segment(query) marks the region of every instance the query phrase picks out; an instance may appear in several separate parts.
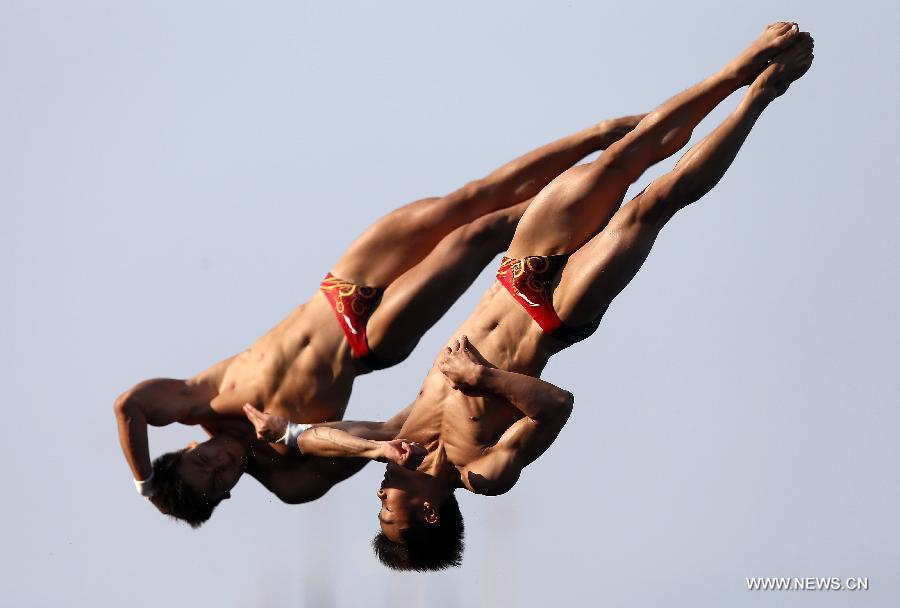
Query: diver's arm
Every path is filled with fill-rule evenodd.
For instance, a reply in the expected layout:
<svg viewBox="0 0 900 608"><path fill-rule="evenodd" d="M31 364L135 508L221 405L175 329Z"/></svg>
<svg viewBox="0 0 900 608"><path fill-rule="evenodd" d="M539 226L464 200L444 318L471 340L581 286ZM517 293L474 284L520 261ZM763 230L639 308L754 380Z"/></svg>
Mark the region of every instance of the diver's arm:
<svg viewBox="0 0 900 608"><path fill-rule="evenodd" d="M304 431L297 437L297 443L301 453L326 458L336 458L355 457L376 460L382 458L383 445L386 441L365 438L357 436L339 428L327 424L322 426L314 426Z"/></svg>
<svg viewBox="0 0 900 608"><path fill-rule="evenodd" d="M574 399L571 393L539 378L495 368L485 365L464 334L456 341L455 345L446 349L438 363L439 368L453 388L465 393L496 396L508 402L519 410L526 416L536 422L566 420L571 412Z"/></svg>
<svg viewBox="0 0 900 608"><path fill-rule="evenodd" d="M296 426L292 427L287 419L260 411L250 404L246 404L243 409L246 416L255 427L258 438L269 442L296 441L291 447L297 449L304 454L326 458L363 458L371 460L390 461L406 467L407 462L412 462L411 457L419 455L420 447L398 439L384 440L369 439L357 436L337 427L351 428L355 425L359 426L373 424L348 421L312 425L301 432L292 440L293 434L288 429L300 430Z"/></svg>
<svg viewBox="0 0 900 608"><path fill-rule="evenodd" d="M297 438L297 446L302 453L323 458L361 458L383 462L390 462L409 468L415 468L421 461L425 454L421 446L401 439L375 440L356 436L332 426L326 425L316 425L303 431Z"/></svg>
<svg viewBox="0 0 900 608"><path fill-rule="evenodd" d="M152 472L148 442L147 425L164 426L180 420L188 415L193 404L196 400L195 391L188 381L172 379L154 379L141 382L118 397L114 405L114 412L117 420L120 444L135 480L147 480Z"/></svg>
<svg viewBox="0 0 900 608"><path fill-rule="evenodd" d="M129 401L124 395L115 400L114 411L117 421L120 446L135 480L145 480L149 478L151 471L146 418L140 406L134 401Z"/></svg>
<svg viewBox="0 0 900 608"><path fill-rule="evenodd" d="M494 445L484 451L484 455L467 465L461 473L461 479L465 487L474 493L486 495L498 495L509 491L517 482L522 470L545 452L557 438L567 420L572 408L570 403L567 407L556 407L552 416L537 419L526 416L513 423L502 435Z"/></svg>
<svg viewBox="0 0 900 608"><path fill-rule="evenodd" d="M361 421L346 421L346 420L313 425L316 428L323 428L327 427L339 430L358 438L379 441L386 441L396 437L399 427L393 427L387 422Z"/></svg>
<svg viewBox="0 0 900 608"><path fill-rule="evenodd" d="M545 452L558 436L573 410L574 398L570 392L537 378L485 366L464 335L453 346L447 349L439 363L439 368L454 388L464 393L496 396L510 403L525 415L511 425L493 445L482 456L468 464L461 472L462 483L469 490L479 494L490 495L503 494L514 486L524 468Z"/></svg>
<svg viewBox="0 0 900 608"><path fill-rule="evenodd" d="M559 419L567 419L572 410L574 398L570 392L538 378L494 368L481 367L476 375L472 386L478 390L500 397L512 404L526 416L536 422Z"/></svg>
<svg viewBox="0 0 900 608"><path fill-rule="evenodd" d="M384 422L368 421L337 421L314 425L316 427L328 427L340 430L360 438L382 441L388 441L397 437L412 408L411 404Z"/></svg>

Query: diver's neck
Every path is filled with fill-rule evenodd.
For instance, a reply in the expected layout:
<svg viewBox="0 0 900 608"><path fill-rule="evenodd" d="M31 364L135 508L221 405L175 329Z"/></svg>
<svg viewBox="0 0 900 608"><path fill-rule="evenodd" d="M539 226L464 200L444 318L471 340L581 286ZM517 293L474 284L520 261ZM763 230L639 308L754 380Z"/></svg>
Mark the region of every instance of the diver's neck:
<svg viewBox="0 0 900 608"><path fill-rule="evenodd" d="M456 466L449 459L440 443L435 449L427 453L417 470L428 475L436 480L442 485L446 485L452 488L460 487L460 474Z"/></svg>

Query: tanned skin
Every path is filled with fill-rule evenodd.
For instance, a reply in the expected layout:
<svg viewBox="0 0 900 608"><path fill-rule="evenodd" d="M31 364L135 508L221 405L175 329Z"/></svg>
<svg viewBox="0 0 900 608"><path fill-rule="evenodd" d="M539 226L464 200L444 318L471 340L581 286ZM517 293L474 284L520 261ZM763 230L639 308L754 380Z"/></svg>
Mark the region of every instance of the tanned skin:
<svg viewBox="0 0 900 608"><path fill-rule="evenodd" d="M370 371L353 354L325 296L317 290L310 300L302 304L246 350L220 362L189 379L154 379L141 382L121 395L114 403L122 449L135 479L147 479L152 468L146 427L177 423L202 426L212 438L201 444L191 444L178 469L184 480L213 501L227 496L245 470L286 502L297 503L318 498L333 485L360 470L366 459L340 460L304 457L281 446L258 441L241 408L249 403L257 410L296 422L317 423L342 420L355 378ZM643 116L630 116L603 122L543 146L444 197L424 199L399 208L378 221L354 241L330 271L334 276L357 284L386 288L368 323L368 345L377 356L399 362L409 354L421 338L497 254L508 246L516 225L533 197L551 180L589 154L606 148L631 131ZM405 410L387 422L343 422L334 426L350 434L382 442L394 438L406 416Z"/></svg>
<svg viewBox="0 0 900 608"><path fill-rule="evenodd" d="M508 256L572 254L552 286L554 307L565 324L576 327L598 319L639 270L660 230L676 212L703 196L720 180L763 110L811 67L813 42L808 33L801 33L795 24L782 22L768 26L756 41L718 72L662 104L643 119L635 129L591 163L572 168L553 181L536 198L519 223ZM402 542L401 532L413 517L430 524L439 521L441 503L457 487L482 495L503 494L515 485L523 468L540 456L555 440L573 410L572 394L538 378L549 358L569 345L543 332L501 284L495 283L437 358L398 435L423 446L425 455L415 471L389 463L379 492L381 529L393 542ZM688 142L695 126L723 99L748 84L747 93L736 109L716 130L688 151L671 172L653 181L646 189L619 210L626 189L651 165L671 155ZM284 426L268 419L263 435Z"/></svg>

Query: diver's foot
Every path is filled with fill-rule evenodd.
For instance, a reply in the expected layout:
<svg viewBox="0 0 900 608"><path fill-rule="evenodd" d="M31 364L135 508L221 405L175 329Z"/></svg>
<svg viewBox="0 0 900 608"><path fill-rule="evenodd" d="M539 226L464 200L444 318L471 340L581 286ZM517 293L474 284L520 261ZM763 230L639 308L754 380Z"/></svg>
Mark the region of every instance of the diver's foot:
<svg viewBox="0 0 900 608"><path fill-rule="evenodd" d="M761 35L740 54L727 65L726 72L743 83L749 83L764 69L769 61L780 52L791 46L799 34L799 28L796 22L777 22L767 26Z"/></svg>
<svg viewBox="0 0 900 608"><path fill-rule="evenodd" d="M768 65L751 84L751 91L755 93L765 101L770 101L785 93L791 83L803 76L810 69L814 56L814 41L809 32L801 32L791 46L777 54Z"/></svg>

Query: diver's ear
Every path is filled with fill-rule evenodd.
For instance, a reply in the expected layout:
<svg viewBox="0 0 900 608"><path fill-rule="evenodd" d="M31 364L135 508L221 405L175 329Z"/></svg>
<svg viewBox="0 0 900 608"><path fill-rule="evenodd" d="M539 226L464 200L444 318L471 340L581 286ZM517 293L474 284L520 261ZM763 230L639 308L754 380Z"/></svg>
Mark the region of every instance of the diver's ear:
<svg viewBox="0 0 900 608"><path fill-rule="evenodd" d="M430 502L426 501L423 506L423 513L425 522L429 524L436 524L438 521L438 515L436 510Z"/></svg>
<svg viewBox="0 0 900 608"><path fill-rule="evenodd" d="M198 442L194 441L193 441L189 443L186 448L188 451L194 449L199 445Z"/></svg>
<svg viewBox="0 0 900 608"><path fill-rule="evenodd" d="M222 500L230 499L231 497L230 491L227 491L224 496Z"/></svg>

